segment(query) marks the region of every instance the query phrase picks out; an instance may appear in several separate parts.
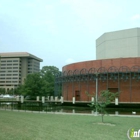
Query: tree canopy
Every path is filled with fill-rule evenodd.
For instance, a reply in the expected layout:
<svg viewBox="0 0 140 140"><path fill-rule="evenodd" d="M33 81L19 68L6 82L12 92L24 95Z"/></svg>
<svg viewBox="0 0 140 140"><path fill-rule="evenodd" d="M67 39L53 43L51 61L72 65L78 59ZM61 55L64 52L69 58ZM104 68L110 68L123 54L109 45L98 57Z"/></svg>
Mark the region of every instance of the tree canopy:
<svg viewBox="0 0 140 140"><path fill-rule="evenodd" d="M19 86L17 89L19 92L20 93L25 94L23 95L39 96L50 96L54 94L54 89L55 79L55 75L61 72L59 70L57 67L53 66L44 66L39 73L28 74L24 82L24 85Z"/></svg>
<svg viewBox="0 0 140 140"><path fill-rule="evenodd" d="M110 90L104 90L102 91L101 91L99 96L96 102L96 95L93 96L95 100L90 103L92 104L89 104L89 106L94 108L96 112L97 111L100 112L102 117L102 123L103 121L103 117L106 113L107 115L106 108L110 103L111 105L111 102L115 100L115 98L119 96L119 92L114 93L109 91ZM85 93L89 96L92 96L87 92Z"/></svg>
<svg viewBox="0 0 140 140"><path fill-rule="evenodd" d="M43 80L46 81L46 94L49 95L53 95L54 93L55 79L55 75L56 75L61 72L59 70L57 67L53 66L44 66L41 71L41 75Z"/></svg>

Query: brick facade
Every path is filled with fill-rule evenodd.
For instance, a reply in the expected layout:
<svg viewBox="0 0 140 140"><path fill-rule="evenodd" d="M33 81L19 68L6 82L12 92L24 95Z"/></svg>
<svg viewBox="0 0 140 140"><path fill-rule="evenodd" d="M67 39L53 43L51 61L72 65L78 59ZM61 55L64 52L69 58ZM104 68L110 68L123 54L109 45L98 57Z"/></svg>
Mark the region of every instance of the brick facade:
<svg viewBox="0 0 140 140"><path fill-rule="evenodd" d="M62 93L65 101L66 100L72 100L72 97L75 97L77 101L90 101L92 97L88 97L85 93L85 91L87 91L91 94L95 93L96 91L96 80L90 80L89 76L86 77L89 73L89 70L92 68L96 69L96 71L98 74L98 94L100 94L100 91L108 89L109 90L113 92L115 92L120 91L119 102L126 103L140 103L140 57L136 57L134 58L118 58L114 59L96 60L82 62L70 64L63 67L63 71L62 71L64 76L67 77L70 75L74 77L74 76L79 75L81 77L85 75L85 78L85 79L80 78L80 80L70 80L66 82L63 82L62 87ZM111 76L112 72L117 77L116 80L112 79L111 80ZM105 80L101 79L102 77L102 73L104 73ZM115 66L116 71L111 71L113 66L114 68ZM126 78L124 80L123 78L124 74ZM84 70L82 71L83 68L85 68L85 72ZM135 75L136 73L136 78L134 77ZM94 71L93 75L95 75Z"/></svg>

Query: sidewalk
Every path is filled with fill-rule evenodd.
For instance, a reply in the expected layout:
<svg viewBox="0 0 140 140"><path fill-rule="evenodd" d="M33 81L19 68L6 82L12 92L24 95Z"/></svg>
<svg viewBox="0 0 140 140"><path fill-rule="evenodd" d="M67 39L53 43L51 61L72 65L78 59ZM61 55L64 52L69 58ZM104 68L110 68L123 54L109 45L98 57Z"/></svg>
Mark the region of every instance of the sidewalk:
<svg viewBox="0 0 140 140"><path fill-rule="evenodd" d="M98 117L96 116L101 116L101 114L95 115L97 114L93 114L79 113L72 113L58 112L52 112L38 111L34 111L22 110L18 110L4 109L0 109L0 110L7 111L21 112L34 113L48 114L54 114L59 115L57 114L62 115L82 115L93 116ZM115 115L112 114L110 115L106 115L104 116L109 116L122 117L140 117L140 115L120 115L116 114L118 115L113 114Z"/></svg>

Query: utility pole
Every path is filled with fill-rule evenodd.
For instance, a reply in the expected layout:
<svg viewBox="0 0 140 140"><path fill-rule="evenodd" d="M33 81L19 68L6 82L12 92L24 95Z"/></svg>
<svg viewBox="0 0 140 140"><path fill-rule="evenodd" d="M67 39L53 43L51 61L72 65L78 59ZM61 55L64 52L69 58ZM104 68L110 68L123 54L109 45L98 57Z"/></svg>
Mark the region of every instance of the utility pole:
<svg viewBox="0 0 140 140"><path fill-rule="evenodd" d="M95 95L96 99L96 105L97 107L98 100L98 73L94 74L96 75L96 97ZM97 108L96 106L96 116L98 113Z"/></svg>
<svg viewBox="0 0 140 140"><path fill-rule="evenodd" d="M1 55L0 57L0 76L1 74ZM3 94L3 93L2 92L2 94Z"/></svg>

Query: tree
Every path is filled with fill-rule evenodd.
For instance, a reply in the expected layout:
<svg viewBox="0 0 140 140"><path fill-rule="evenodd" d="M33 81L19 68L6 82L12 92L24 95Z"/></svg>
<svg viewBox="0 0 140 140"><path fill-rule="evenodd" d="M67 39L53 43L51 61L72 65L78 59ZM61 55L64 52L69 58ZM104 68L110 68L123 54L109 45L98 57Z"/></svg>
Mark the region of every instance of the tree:
<svg viewBox="0 0 140 140"><path fill-rule="evenodd" d="M5 94L5 88L0 88L0 94Z"/></svg>
<svg viewBox="0 0 140 140"><path fill-rule="evenodd" d="M10 89L6 91L6 94L10 94L13 95L13 89Z"/></svg>
<svg viewBox="0 0 140 140"><path fill-rule="evenodd" d="M28 74L24 82L24 85L20 85L16 90L16 92L23 95L38 96L49 96L54 95L54 89L55 79L55 75L59 73L59 69L57 67L53 66L44 66L41 71L41 72L30 74Z"/></svg>
<svg viewBox="0 0 140 140"><path fill-rule="evenodd" d="M22 91L23 96L24 95L37 96L41 96L46 95L46 92L44 87L46 86L46 83L41 76L40 73L35 73L31 74L27 75L27 76L26 78L23 86L21 86L19 90Z"/></svg>
<svg viewBox="0 0 140 140"><path fill-rule="evenodd" d="M24 93L24 85L18 85L18 87L14 89L14 93L17 95L25 95L23 94L27 95Z"/></svg>
<svg viewBox="0 0 140 140"><path fill-rule="evenodd" d="M101 91L101 92L99 96L97 101L95 100L91 102L92 103L88 105L91 107L92 107L97 111L101 113L102 121L103 124L104 120L103 118L106 113L107 115L106 108L110 103L111 105L111 102L115 100L115 98L119 96L119 92L114 93L109 91L110 90L105 90ZM87 93L87 92L85 93L89 95L91 95Z"/></svg>
<svg viewBox="0 0 140 140"><path fill-rule="evenodd" d="M55 81L55 75L59 74L60 72L58 68L54 66L44 66L41 71L41 74L42 78L46 83L46 87L44 87L46 92L49 96L54 95L54 91Z"/></svg>

